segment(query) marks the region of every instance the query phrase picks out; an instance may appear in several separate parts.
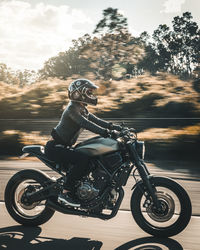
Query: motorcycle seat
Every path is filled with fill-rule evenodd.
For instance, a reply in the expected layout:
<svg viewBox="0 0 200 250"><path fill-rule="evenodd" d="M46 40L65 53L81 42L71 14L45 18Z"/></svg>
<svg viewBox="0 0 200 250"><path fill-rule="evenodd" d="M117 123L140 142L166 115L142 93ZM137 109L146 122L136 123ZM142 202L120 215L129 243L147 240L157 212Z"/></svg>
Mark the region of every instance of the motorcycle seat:
<svg viewBox="0 0 200 250"><path fill-rule="evenodd" d="M31 145L27 146L24 146L22 150L25 153L27 153L37 157L38 158L48 166L50 165L51 166L55 168L55 167L60 169L64 168L65 170L65 165L64 163L60 163L59 161L59 163L51 160L45 155L44 147L40 145Z"/></svg>
<svg viewBox="0 0 200 250"><path fill-rule="evenodd" d="M31 146L27 146L23 147L22 151L25 153L29 153L37 156L41 156L44 157L45 155L44 151L44 147L40 145L29 145Z"/></svg>
<svg viewBox="0 0 200 250"><path fill-rule="evenodd" d="M44 147L40 145L31 145L27 146L24 146L22 150L25 153L27 153L35 156L39 158L40 159L44 160L46 162L50 162L48 163L54 164L55 162L49 159L48 158L45 154L44 149Z"/></svg>

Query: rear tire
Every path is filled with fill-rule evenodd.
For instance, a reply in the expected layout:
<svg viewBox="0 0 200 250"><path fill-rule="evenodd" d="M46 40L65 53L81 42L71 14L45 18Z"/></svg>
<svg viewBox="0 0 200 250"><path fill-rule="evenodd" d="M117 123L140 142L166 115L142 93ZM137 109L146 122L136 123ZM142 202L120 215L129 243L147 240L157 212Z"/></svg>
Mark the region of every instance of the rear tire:
<svg viewBox="0 0 200 250"><path fill-rule="evenodd" d="M189 197L187 193L179 184L172 180L168 178L162 177L153 177L150 182L155 185L159 199L165 207L166 211L161 214L157 213L151 204L148 208L144 208L143 206L145 197L143 193L143 187L144 187L142 182L137 185L132 195L131 200L131 211L134 218L137 224L146 232L152 235L159 237L167 237L175 235L181 232L188 224L190 220L192 211L191 202ZM163 189L170 190L167 192L159 191ZM179 209L179 212L176 212L176 209ZM168 225L171 221L172 225Z"/></svg>
<svg viewBox="0 0 200 250"><path fill-rule="evenodd" d="M44 186L44 183L50 180L48 176L43 173L44 172L34 170L23 170L15 174L9 181L6 187L5 192L5 204L8 212L14 220L23 225L28 226L35 226L40 225L48 221L53 215L55 211L47 207L45 202L38 202L28 205L21 203L21 199L24 193L25 193L26 187L31 185L41 187L39 186Z"/></svg>

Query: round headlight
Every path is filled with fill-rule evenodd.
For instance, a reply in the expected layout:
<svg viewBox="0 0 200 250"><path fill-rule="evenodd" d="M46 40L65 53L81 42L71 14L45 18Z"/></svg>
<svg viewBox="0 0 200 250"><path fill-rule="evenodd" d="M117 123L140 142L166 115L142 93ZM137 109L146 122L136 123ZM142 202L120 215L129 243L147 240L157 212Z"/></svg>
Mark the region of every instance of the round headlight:
<svg viewBox="0 0 200 250"><path fill-rule="evenodd" d="M139 156L142 160L144 160L145 152L145 145L144 141L137 141L136 144L136 149Z"/></svg>

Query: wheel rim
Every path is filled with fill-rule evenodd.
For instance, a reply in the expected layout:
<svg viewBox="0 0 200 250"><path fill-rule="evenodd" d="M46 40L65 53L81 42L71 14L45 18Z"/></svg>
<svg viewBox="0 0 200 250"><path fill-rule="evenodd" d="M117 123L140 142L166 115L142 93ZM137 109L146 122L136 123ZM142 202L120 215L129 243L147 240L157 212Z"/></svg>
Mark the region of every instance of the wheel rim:
<svg viewBox="0 0 200 250"><path fill-rule="evenodd" d="M152 202L146 207L144 208L146 198L143 194L140 204L140 207L142 215L147 222L149 224L154 227L165 228L170 226L175 223L178 219L181 212L181 205L179 200L176 194L171 190L165 187L157 186L156 188L157 192L156 193L161 206L161 210L159 211L154 207Z"/></svg>
<svg viewBox="0 0 200 250"><path fill-rule="evenodd" d="M151 219L157 222L165 222L170 220L173 216L175 209L175 204L173 198L167 193L162 192L160 191L161 192L156 192L156 195L158 199L158 203L159 202L161 207L161 211L157 211L153 206L153 204L152 204L146 209L148 214Z"/></svg>
<svg viewBox="0 0 200 250"><path fill-rule="evenodd" d="M42 213L44 211L45 207L45 201L40 202L28 203L28 200L27 203L25 197L29 194L38 190L41 188L41 184L35 180L31 179L27 179L29 180L24 180L23 182L19 183L16 189L15 188L14 199L14 207L17 213L26 218L31 219L36 217ZM32 187L32 191L28 190L31 188L29 187Z"/></svg>

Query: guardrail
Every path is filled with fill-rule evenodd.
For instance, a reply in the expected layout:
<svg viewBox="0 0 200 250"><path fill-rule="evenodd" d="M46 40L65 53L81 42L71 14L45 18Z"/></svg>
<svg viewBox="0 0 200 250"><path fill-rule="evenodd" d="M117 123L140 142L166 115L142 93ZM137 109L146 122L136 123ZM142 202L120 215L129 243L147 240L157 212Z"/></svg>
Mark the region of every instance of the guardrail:
<svg viewBox="0 0 200 250"><path fill-rule="evenodd" d="M23 145L32 144L40 144L45 145L46 141L50 138L51 129L59 122L59 119L0 119L0 155L6 155L19 154ZM200 157L199 152L200 142L199 137L193 136L180 137L171 139L166 137L163 131L158 129L159 135L159 139L155 133L152 137L147 139L139 137L140 141L145 139L147 148L146 158L156 159L161 158L171 159L175 158L181 160L185 158L196 159ZM124 122L125 126L134 127L139 132L152 128L170 128L180 130L185 127L200 124L200 118L163 118L165 117L155 118L141 118L111 118L106 120L119 124ZM77 142L82 141L94 135L90 132L85 130L80 136ZM163 140L162 137L162 132L163 134ZM183 131L183 136L185 132Z"/></svg>
<svg viewBox="0 0 200 250"><path fill-rule="evenodd" d="M137 131L143 131L144 129L151 128L157 128L178 127L182 127L196 124L196 123L200 122L200 118L115 118L109 119L104 119L119 124L123 122L124 122L126 126L136 128ZM39 131L44 135L49 135L53 127L55 127L59 120L60 119L0 119L0 132L7 130L17 130L25 132L35 131Z"/></svg>

